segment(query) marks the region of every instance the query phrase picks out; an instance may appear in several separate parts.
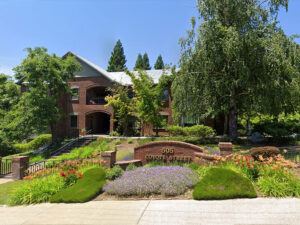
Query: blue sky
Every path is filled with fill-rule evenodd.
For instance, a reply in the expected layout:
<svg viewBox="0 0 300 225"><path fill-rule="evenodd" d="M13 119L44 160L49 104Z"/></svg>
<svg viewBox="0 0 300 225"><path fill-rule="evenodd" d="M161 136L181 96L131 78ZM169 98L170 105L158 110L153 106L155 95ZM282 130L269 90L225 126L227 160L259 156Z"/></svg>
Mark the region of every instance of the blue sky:
<svg viewBox="0 0 300 225"><path fill-rule="evenodd" d="M197 14L195 7L196 0L0 0L0 26L1 30L0 41L0 71L12 75L12 68L21 63L22 58L26 57L25 47L46 46L50 52L61 56L69 50L81 56L106 69L113 48L118 38L122 42L127 60L127 68L133 69L138 53L148 52L152 68L158 55L161 54L165 63L177 63L180 56L180 47L178 43L179 38L185 35L186 30L190 28L190 17ZM281 10L279 16L280 24L288 35L300 33L300 0L290 0L289 11Z"/></svg>

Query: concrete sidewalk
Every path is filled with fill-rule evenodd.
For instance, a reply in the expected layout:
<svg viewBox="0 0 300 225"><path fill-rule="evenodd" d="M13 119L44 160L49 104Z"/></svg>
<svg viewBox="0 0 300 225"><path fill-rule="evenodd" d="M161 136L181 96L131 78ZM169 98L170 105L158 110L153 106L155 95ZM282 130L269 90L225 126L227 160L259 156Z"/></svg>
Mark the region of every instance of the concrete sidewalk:
<svg viewBox="0 0 300 225"><path fill-rule="evenodd" d="M177 224L257 224L300 224L300 199L291 198L281 199L274 199L258 198L256 199L245 199L214 201L173 200L117 201L93 201L82 204L42 204L29 206L13 207L0 207L0 224L32 225L65 224L102 224L109 225L114 224L123 225L130 224L151 225L168 224L172 225Z"/></svg>

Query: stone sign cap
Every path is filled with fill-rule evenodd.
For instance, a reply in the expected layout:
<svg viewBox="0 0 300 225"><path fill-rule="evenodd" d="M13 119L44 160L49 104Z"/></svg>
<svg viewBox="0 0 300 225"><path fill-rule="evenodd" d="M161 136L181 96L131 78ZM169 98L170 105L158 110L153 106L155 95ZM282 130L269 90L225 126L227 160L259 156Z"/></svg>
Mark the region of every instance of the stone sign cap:
<svg viewBox="0 0 300 225"><path fill-rule="evenodd" d="M117 152L115 151L105 151L101 153L101 156L110 156L115 153Z"/></svg>
<svg viewBox="0 0 300 225"><path fill-rule="evenodd" d="M230 147L232 150L232 143L230 142L219 142L218 147L219 145L219 148L229 149Z"/></svg>

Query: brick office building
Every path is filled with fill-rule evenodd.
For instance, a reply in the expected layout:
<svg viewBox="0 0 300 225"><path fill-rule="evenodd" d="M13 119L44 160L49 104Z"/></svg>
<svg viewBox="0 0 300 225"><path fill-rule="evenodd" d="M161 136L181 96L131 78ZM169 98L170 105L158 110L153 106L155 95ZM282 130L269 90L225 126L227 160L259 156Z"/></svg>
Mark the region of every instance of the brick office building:
<svg viewBox="0 0 300 225"><path fill-rule="evenodd" d="M64 96L60 101L65 116L57 123L57 137L65 137L78 136L83 129L87 131L91 130L95 134L108 134L115 129L114 114L112 107L107 108L103 105L107 104L104 99L108 95L107 88L112 87L115 82L124 85L128 86L132 85L130 77L124 72L108 72L100 67L87 60L82 57L71 52L69 52L65 55L72 54L82 67L82 71L74 74L76 77L68 82L72 89L74 96ZM171 98L167 89L164 94L166 99L165 108L161 110L161 115L165 117L169 124L172 124L171 107ZM152 77L156 84L163 73L162 70L147 70L148 75ZM151 125L146 125L141 131L141 135L153 135L153 129ZM21 86L21 92L27 91L26 82L21 80L18 82Z"/></svg>
<svg viewBox="0 0 300 225"><path fill-rule="evenodd" d="M132 85L130 77L124 72L108 72L100 67L87 60L82 57L71 52L69 52L65 55L69 54L73 55L82 67L82 71L75 74L75 78L68 81L75 95L71 96L64 96L60 101L65 116L57 123L57 137L70 137L78 136L82 130L91 131L95 134L109 134L110 132L115 130L114 113L111 107L107 108L103 105L107 104L104 99L108 95L107 88L112 87L115 82L124 85L128 86ZM171 96L170 92L167 88L164 93L165 104L160 113L166 120L168 125L172 124ZM147 74L152 77L156 84L164 71L162 70L147 70ZM155 133L151 124L143 126L139 134L145 136L153 135ZM216 121L208 119L204 122L210 126L216 128ZM18 82L21 86L21 92L26 91L26 83L21 80ZM166 134L162 128L159 134ZM166 70L165 74L169 72Z"/></svg>

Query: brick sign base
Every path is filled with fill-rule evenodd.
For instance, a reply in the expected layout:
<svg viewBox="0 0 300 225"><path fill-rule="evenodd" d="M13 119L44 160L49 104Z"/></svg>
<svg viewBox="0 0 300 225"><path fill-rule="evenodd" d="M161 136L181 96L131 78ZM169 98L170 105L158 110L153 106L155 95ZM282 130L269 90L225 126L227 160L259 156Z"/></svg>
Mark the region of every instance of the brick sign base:
<svg viewBox="0 0 300 225"><path fill-rule="evenodd" d="M143 165L154 161L165 162L163 163L178 162L189 163L193 162L194 158L194 152L203 152L203 148L195 145L183 142L175 141L161 141L157 142L154 142L139 146L134 149L134 160L141 160Z"/></svg>

